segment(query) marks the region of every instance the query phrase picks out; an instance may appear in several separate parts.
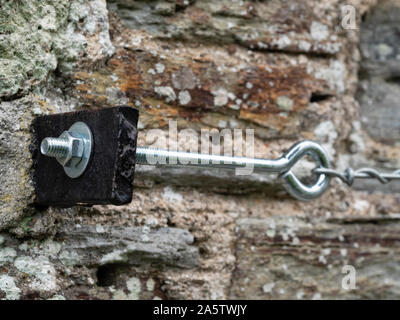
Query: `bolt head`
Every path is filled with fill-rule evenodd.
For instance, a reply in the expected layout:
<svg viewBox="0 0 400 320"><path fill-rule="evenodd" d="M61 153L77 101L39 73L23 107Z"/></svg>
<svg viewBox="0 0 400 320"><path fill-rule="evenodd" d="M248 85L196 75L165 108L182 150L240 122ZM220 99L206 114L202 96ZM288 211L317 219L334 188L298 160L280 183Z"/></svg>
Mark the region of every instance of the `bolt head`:
<svg viewBox="0 0 400 320"><path fill-rule="evenodd" d="M68 131L66 131L61 134L60 138L68 140L69 147L69 151L65 158L57 158L60 164L61 164L65 167L75 167L82 159L84 152L84 139Z"/></svg>

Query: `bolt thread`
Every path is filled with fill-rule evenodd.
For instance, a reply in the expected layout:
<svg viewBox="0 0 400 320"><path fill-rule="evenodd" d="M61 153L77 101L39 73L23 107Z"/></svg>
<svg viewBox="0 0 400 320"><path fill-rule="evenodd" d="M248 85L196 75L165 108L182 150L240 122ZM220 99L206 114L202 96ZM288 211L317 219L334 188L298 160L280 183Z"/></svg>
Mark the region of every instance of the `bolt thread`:
<svg viewBox="0 0 400 320"><path fill-rule="evenodd" d="M69 149L69 144L68 140L59 138L46 138L42 141L41 146L41 153L44 155L51 157L60 158L64 158L68 155Z"/></svg>
<svg viewBox="0 0 400 320"><path fill-rule="evenodd" d="M157 152L157 150L155 149L144 147L137 147L136 154L136 163L139 164L148 164L147 157L149 153L153 156L155 156Z"/></svg>

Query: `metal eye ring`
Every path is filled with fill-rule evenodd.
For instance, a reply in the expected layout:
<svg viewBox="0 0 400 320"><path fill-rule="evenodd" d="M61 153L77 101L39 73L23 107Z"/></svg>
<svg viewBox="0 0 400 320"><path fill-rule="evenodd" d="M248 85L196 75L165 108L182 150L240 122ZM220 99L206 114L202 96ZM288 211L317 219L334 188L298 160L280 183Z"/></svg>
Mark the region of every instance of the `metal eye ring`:
<svg viewBox="0 0 400 320"><path fill-rule="evenodd" d="M287 192L295 198L302 201L308 201L320 197L328 188L331 180L330 176L323 174L319 174L317 181L312 185L306 185L299 180L291 170L294 165L305 156L308 155L317 163L319 167L327 168L331 168L328 153L317 143L306 140L307 141L302 141L294 145L284 156L288 163L289 170L284 172L278 176L284 180L284 186Z"/></svg>

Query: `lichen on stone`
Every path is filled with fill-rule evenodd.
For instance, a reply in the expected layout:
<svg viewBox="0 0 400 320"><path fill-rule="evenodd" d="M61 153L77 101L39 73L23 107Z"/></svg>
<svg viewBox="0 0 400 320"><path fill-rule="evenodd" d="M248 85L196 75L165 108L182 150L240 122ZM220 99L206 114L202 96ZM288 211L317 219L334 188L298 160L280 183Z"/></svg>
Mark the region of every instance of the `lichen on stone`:
<svg viewBox="0 0 400 320"><path fill-rule="evenodd" d="M5 298L8 300L16 300L20 298L20 295L21 291L16 285L14 280L11 276L5 275L0 275L0 292L4 292L6 296Z"/></svg>
<svg viewBox="0 0 400 320"><path fill-rule="evenodd" d="M17 255L16 251L12 248L4 248L0 249L0 266L2 266L7 263L13 262L14 259Z"/></svg>
<svg viewBox="0 0 400 320"><path fill-rule="evenodd" d="M52 291L57 288L56 279L56 272L54 266L47 257L43 256L39 256L36 258L29 256L20 256L15 260L14 264L17 270L32 277L30 282L30 286L33 290L42 291Z"/></svg>
<svg viewBox="0 0 400 320"><path fill-rule="evenodd" d="M69 1L64 0L60 1L42 1L34 0L29 2L1 1L0 22L0 68L2 71L0 77L0 96L11 96L21 92L27 92L32 85L43 82L46 78L49 72L56 69L57 65L57 57L52 48L57 34L67 24Z"/></svg>
<svg viewBox="0 0 400 320"><path fill-rule="evenodd" d="M9 1L2 0L0 15L0 71L0 97L6 97L25 94L32 88L46 81L50 73L56 69L67 73L73 70L75 63L82 56L84 51L88 49L89 57L94 59L111 55L114 50L109 38L107 18L107 11L103 0L80 1L56 0ZM100 27L94 43L89 36ZM84 22L84 30L80 27ZM95 56L90 52L96 51Z"/></svg>

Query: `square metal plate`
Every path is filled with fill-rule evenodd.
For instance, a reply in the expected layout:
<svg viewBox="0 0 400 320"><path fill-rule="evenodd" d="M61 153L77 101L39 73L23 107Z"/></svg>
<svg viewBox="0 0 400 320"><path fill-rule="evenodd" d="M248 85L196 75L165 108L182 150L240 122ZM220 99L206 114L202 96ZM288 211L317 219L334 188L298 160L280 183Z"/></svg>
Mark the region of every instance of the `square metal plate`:
<svg viewBox="0 0 400 320"><path fill-rule="evenodd" d="M131 202L132 198L136 154L138 110L128 106L121 106L112 108L76 112L37 117L33 123L33 136L32 151L34 175L33 179L36 192L36 204L44 206L58 206L67 207L79 204L89 205L100 204L106 204L123 205ZM91 158L86 170L80 178L72 179L67 176L63 168L56 159L45 156L40 153L40 142L47 137L57 137L64 131L69 129L71 125L79 121L86 123L92 131L94 142Z"/></svg>

